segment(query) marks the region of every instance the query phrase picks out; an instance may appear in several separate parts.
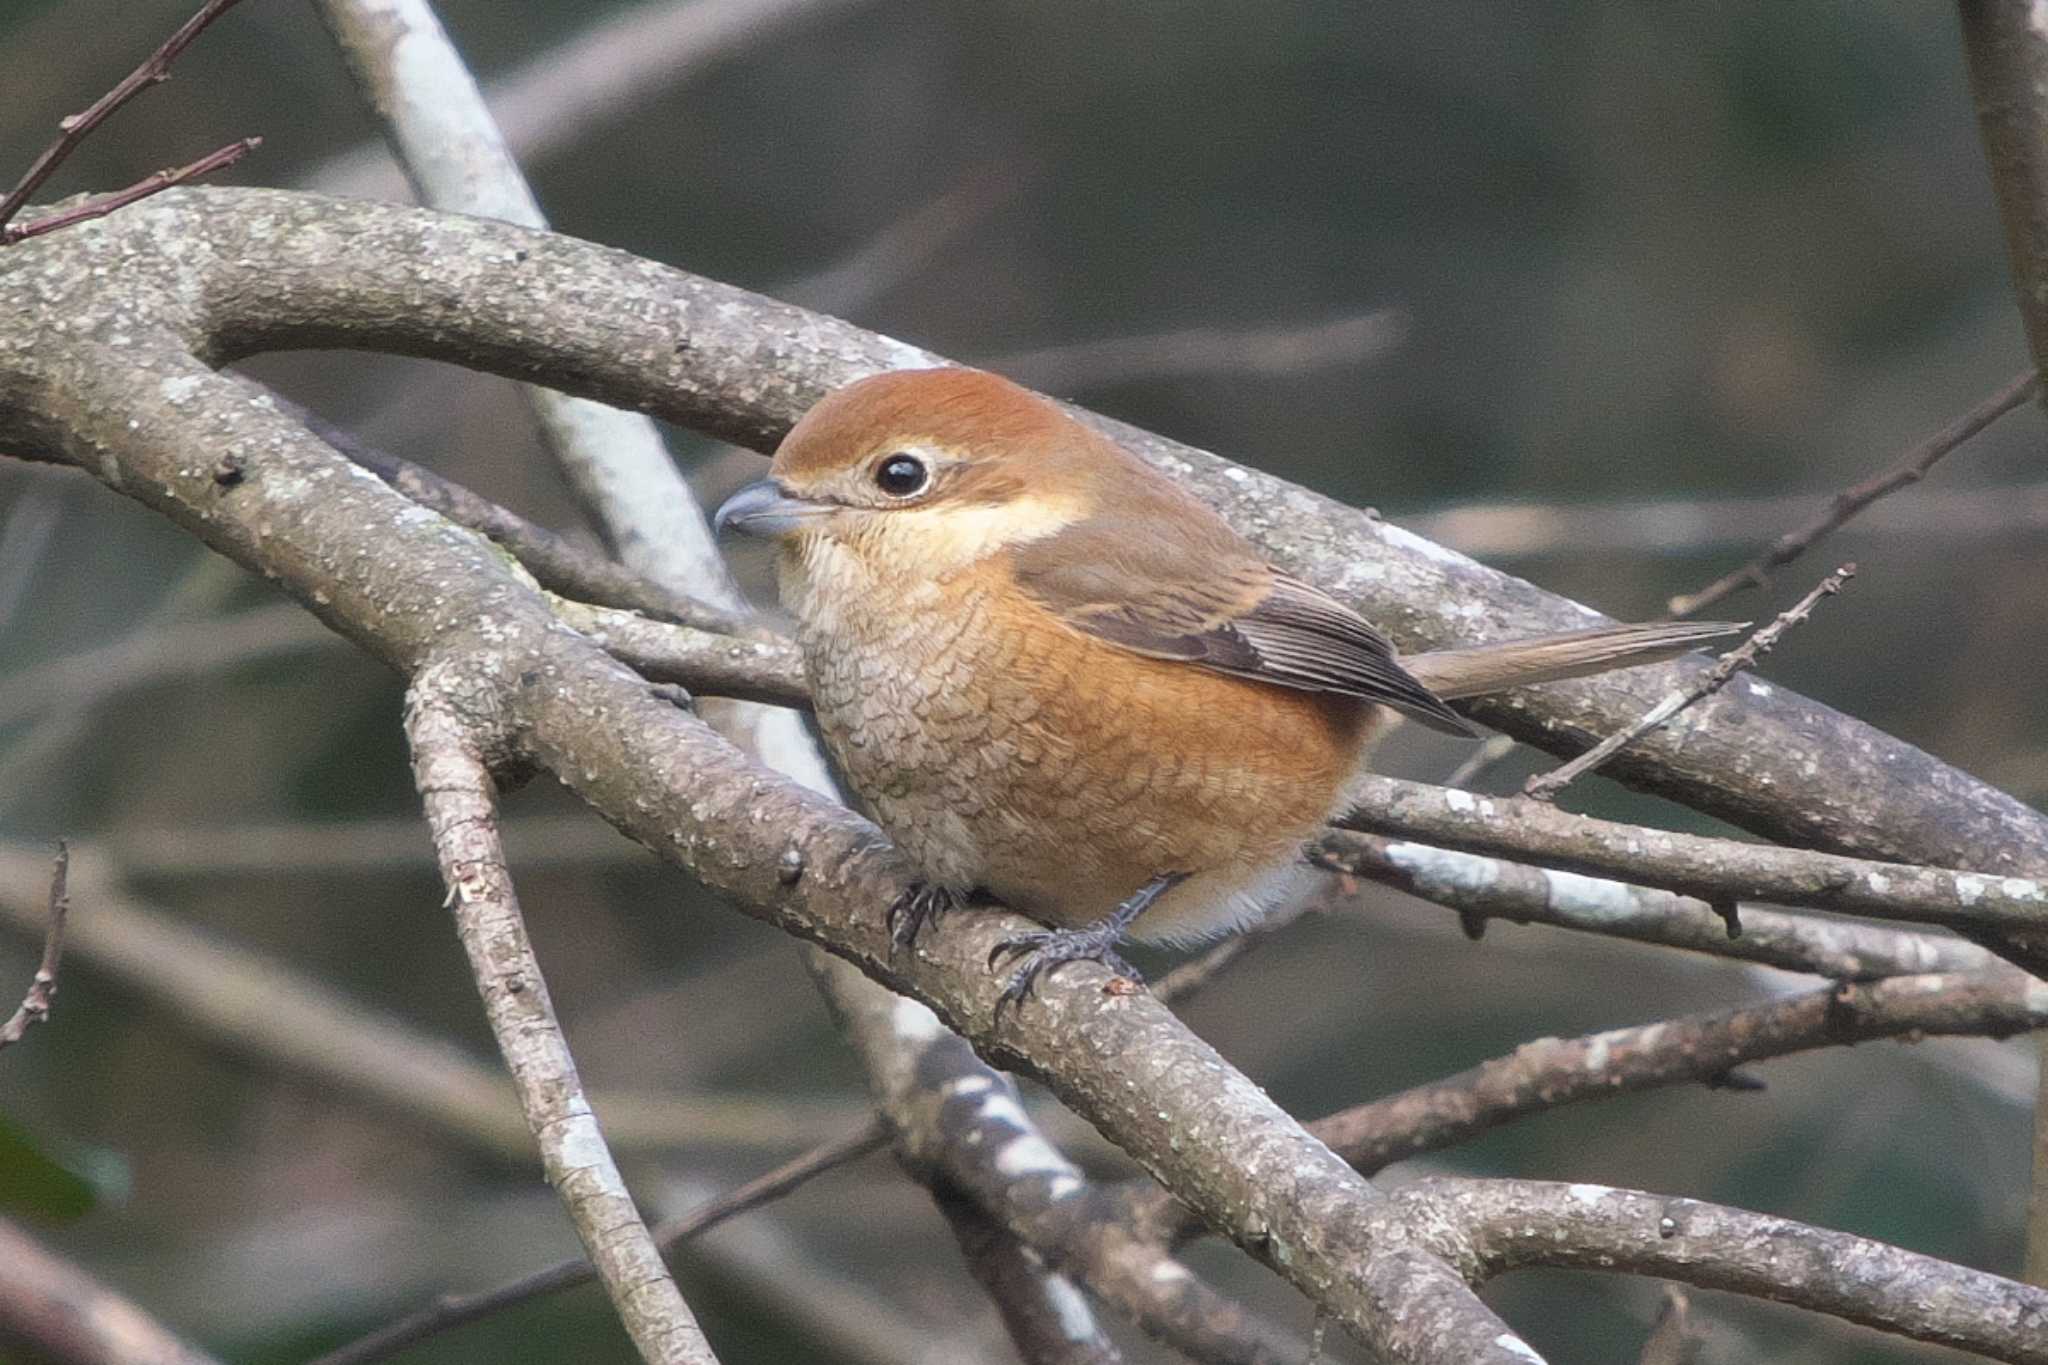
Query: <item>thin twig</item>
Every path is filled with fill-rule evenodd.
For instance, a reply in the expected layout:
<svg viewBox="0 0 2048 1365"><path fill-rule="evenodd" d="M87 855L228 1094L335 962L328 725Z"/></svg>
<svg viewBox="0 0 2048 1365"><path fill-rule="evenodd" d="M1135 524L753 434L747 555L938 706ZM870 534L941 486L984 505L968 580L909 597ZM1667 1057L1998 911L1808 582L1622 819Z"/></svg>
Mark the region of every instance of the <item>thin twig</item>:
<svg viewBox="0 0 2048 1365"><path fill-rule="evenodd" d="M210 0L124 79L84 111L61 120L59 135L31 166L16 185L0 202L0 228L5 228L37 190L92 131L142 91L168 79L170 65L203 31L240 0Z"/></svg>
<svg viewBox="0 0 2048 1365"><path fill-rule="evenodd" d="M443 1295L425 1307L314 1359L308 1365L361 1365L386 1358L428 1338L558 1290L591 1282L597 1274L587 1258L573 1257L490 1289L470 1294ZM820 1175L854 1161L886 1145L890 1135L881 1120L875 1119L855 1132L823 1143L738 1187L658 1225L653 1230L657 1246L665 1257L689 1240L725 1222L784 1197Z"/></svg>
<svg viewBox="0 0 2048 1365"><path fill-rule="evenodd" d="M181 167L162 169L121 190L92 198L18 226L0 226L0 246L5 246L101 217L172 187L204 176L233 165L262 144L262 138L251 136L239 140Z"/></svg>
<svg viewBox="0 0 2048 1365"><path fill-rule="evenodd" d="M617 1167L585 1093L524 924L499 834L495 784L483 756L483 741L452 698L472 695L476 682L454 661L430 664L417 672L409 689L404 727L419 793L460 939L546 1171L627 1333L647 1365L718 1365L716 1356L665 1266Z"/></svg>
<svg viewBox="0 0 2048 1365"><path fill-rule="evenodd" d="M2021 406L2039 390L2038 376L2031 370L2015 376L1994 393L1908 451L1892 467L1838 493L1826 509L1809 522L1782 536L1764 555L1693 594L1672 598L1667 607L1674 617L1690 616L1747 587L1767 587L1769 571L1790 564L1819 541L1879 500L1924 478L1941 460L2004 415Z"/></svg>
<svg viewBox="0 0 2048 1365"><path fill-rule="evenodd" d="M492 540L516 557L544 587L579 601L631 611L657 620L725 634L742 633L752 624L746 615L667 588L603 554L584 547L427 468L376 447L289 398L273 393L272 399L336 449L414 501Z"/></svg>
<svg viewBox="0 0 2048 1365"><path fill-rule="evenodd" d="M1515 748L1518 741L1512 735L1497 733L1475 748L1441 783L1447 788L1460 789L1468 787L1485 771L1502 760Z"/></svg>
<svg viewBox="0 0 2048 1365"><path fill-rule="evenodd" d="M47 925L43 952L39 965L21 1005L0 1029L0 1049L20 1041L29 1028L47 1019L57 987L57 977L63 950L68 903L67 884L69 861L69 846L59 840L49 888Z"/></svg>
<svg viewBox="0 0 2048 1365"><path fill-rule="evenodd" d="M1784 633L1807 618L1821 599L1838 593L1857 570L1853 563L1840 566L1792 607L1754 633L1746 642L1722 655L1714 666L1688 686L1668 695L1632 725L1612 735L1584 753L1550 771L1528 779L1523 794L1536 800L1550 801L1573 780L1597 767L1629 744L1663 726L1687 708L1720 690L1738 673L1755 666L1760 657L1771 650Z"/></svg>

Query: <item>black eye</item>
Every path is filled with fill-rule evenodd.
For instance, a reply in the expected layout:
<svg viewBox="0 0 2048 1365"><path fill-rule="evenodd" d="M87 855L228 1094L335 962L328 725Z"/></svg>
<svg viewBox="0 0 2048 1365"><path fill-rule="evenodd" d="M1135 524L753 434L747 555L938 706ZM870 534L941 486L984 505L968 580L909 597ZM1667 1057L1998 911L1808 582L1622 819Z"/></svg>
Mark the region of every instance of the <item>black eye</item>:
<svg viewBox="0 0 2048 1365"><path fill-rule="evenodd" d="M896 453L884 459L876 469L874 477L876 485L887 494L897 497L906 497L921 491L928 482L929 475L926 466L922 460L908 453Z"/></svg>

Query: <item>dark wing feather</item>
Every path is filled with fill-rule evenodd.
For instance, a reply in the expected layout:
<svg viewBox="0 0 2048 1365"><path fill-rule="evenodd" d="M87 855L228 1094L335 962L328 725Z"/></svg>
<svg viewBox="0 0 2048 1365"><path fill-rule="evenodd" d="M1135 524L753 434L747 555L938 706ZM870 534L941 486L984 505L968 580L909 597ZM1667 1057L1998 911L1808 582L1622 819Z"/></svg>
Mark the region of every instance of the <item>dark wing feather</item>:
<svg viewBox="0 0 2048 1365"><path fill-rule="evenodd" d="M1107 515L1093 517L1016 551L1016 577L1026 593L1074 628L1137 653L1302 690L1341 693L1395 708L1435 728L1464 736L1474 732L1460 717L1402 668L1390 643L1360 616L1316 588L1271 569L1221 523L1193 528L1200 534L1166 540L1148 518Z"/></svg>

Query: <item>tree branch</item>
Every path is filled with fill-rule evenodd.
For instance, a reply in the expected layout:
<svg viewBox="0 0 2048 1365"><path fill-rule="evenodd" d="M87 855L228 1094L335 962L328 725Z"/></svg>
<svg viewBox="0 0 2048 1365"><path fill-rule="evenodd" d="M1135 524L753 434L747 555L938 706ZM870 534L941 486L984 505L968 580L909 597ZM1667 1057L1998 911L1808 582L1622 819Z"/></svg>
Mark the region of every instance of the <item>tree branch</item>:
<svg viewBox="0 0 2048 1365"><path fill-rule="evenodd" d="M386 1358L441 1333L557 1291L591 1282L598 1274L588 1258L574 1257L477 1294L443 1295L429 1305L312 1360L307 1365L363 1365ZM782 1198L815 1177L867 1155L888 1143L887 1130L876 1120L851 1135L829 1141L700 1206L654 1227L652 1236L664 1257L691 1239L727 1221Z"/></svg>
<svg viewBox="0 0 2048 1365"><path fill-rule="evenodd" d="M134 1303L94 1279L81 1268L51 1253L11 1221L0 1217L0 1337L23 1344L53 1365L219 1365L213 1357L182 1341Z"/></svg>
<svg viewBox="0 0 2048 1365"><path fill-rule="evenodd" d="M1738 1066L1824 1047L1850 1045L1876 1039L1927 1036L2005 1037L2048 1025L2048 993L2021 972L2003 967L1980 973L1911 976L1826 987L1767 1002L1561 1040L1541 1039L1450 1077L1318 1119L1310 1129L1367 1175L1399 1160L1442 1149L1520 1118L1584 1101L1689 1082L1717 1083Z"/></svg>
<svg viewBox="0 0 2048 1365"><path fill-rule="evenodd" d="M195 305L165 315L200 353L214 360L270 349L330 345L427 354L514 376L541 373L565 387L764 449L825 389L877 369L936 362L930 354L759 297L568 239L371 203L338 203L273 192L184 187L128 211L137 231L109 244L59 236L17 250L71 241L79 268L98 252L117 258L131 290L168 290L189 265L152 256L144 239L189 241L205 249L203 278L179 286ZM1716 696L1702 715L1741 715L1741 725L1697 725L1651 738L1616 758L1614 774L1781 841L1938 864L1981 862L1999 871L2048 863L2048 823L2039 813L1908 746L1784 690L1743 683ZM1582 608L1274 478L1132 429L1106 424L1122 441L1214 504L1282 566L1340 595L1408 648L1501 639L1598 622ZM1532 689L1475 704L1480 718L1542 748L1570 754L1643 712L1697 664L1676 663ZM69 270L22 306L100 309Z"/></svg>
<svg viewBox="0 0 2048 1365"><path fill-rule="evenodd" d="M1659 830L1573 815L1527 798L1481 796L1373 775L1359 779L1351 789L1359 804L1313 847L1341 867L1350 830L1423 840L1456 850L1504 857L1674 891L1722 908L1747 899L1978 931L2025 935L2048 930L2048 885L2035 878L1887 863Z"/></svg>
<svg viewBox="0 0 2048 1365"><path fill-rule="evenodd" d="M2048 1292L1870 1240L1735 1208L1597 1185L1511 1180L1427 1179L1405 1188L1395 1200L1415 1216L1436 1220L1435 1250L1454 1259L1476 1282L1509 1270L1535 1266L1624 1271L1773 1300L1919 1340L1958 1348L2017 1365L2048 1364Z"/></svg>
<svg viewBox="0 0 2048 1365"><path fill-rule="evenodd" d="M1754 667L1762 655L1769 652L1786 631L1805 620L1823 597L1837 595L1856 571L1855 564L1845 564L1826 577L1797 603L1750 636L1744 643L1724 653L1705 674L1694 678L1686 686L1667 695L1635 722L1551 771L1531 778L1524 786L1525 796L1548 802L1579 776L1596 768L1621 749L1674 720L1682 711L1724 688L1737 673Z"/></svg>
<svg viewBox="0 0 2048 1365"><path fill-rule="evenodd" d="M31 1027L47 1019L56 991L65 938L66 919L69 906L67 887L69 847L61 840L58 844L50 877L43 951L38 966L24 999L10 1018L0 1025L0 1049L19 1042Z"/></svg>
<svg viewBox="0 0 2048 1365"><path fill-rule="evenodd" d="M1685 949L1849 982L1929 972L1977 971L1997 961L1989 952L1959 938L1827 917L1741 906L1741 935L1729 937L1725 915L1709 902L1666 891L1371 835L1354 834L1312 846L1312 860L1334 871L1379 882L1456 911L1472 936L1491 918L1543 924Z"/></svg>
<svg viewBox="0 0 2048 1365"><path fill-rule="evenodd" d="M2033 397L2039 389L2038 375L2030 370L2014 377L1993 394L1907 452L1891 467L1838 493L1819 516L1780 537L1765 554L1695 593L1672 598L1667 608L1674 617L1692 616L1747 587L1768 587L1770 571L1794 562L1812 546L1891 493L1919 482L1944 458L2000 418Z"/></svg>
<svg viewBox="0 0 2048 1365"><path fill-rule="evenodd" d="M405 727L419 789L464 949L471 962L492 1028L514 1080L551 1184L562 1198L600 1280L640 1354L651 1365L716 1365L716 1358L670 1276L620 1176L586 1099L527 937L497 836L494 788L472 723L458 709L465 703L490 702L488 687L453 661L420 669L409 688Z"/></svg>
<svg viewBox="0 0 2048 1365"><path fill-rule="evenodd" d="M0 201L0 229L5 229L39 189L87 136L141 92L170 78L170 65L216 20L240 0L209 0L135 69L85 110L60 120L60 135L38 156L14 187ZM14 233L9 240L18 240L33 233ZM213 154L216 158L229 149Z"/></svg>
<svg viewBox="0 0 2048 1365"><path fill-rule="evenodd" d="M1375 1193L1146 996L1103 996L1101 972L1065 973L1031 1009L992 1018L997 987L978 963L1014 920L964 915L913 957L890 962L882 910L903 888L903 868L867 824L766 774L558 623L494 552L360 476L240 386L192 367L176 350L186 340L212 360L267 344L381 345L551 378L724 432L768 440L825 384L920 355L839 326L611 253L494 225L366 205L318 206L287 196L183 189L131 209L116 245L97 232L47 238L17 251L66 253L0 276L0 299L20 317L63 317L66 331L0 335L0 440L78 463L173 517L237 560L276 574L302 602L407 673L451 635L488 619L495 637L482 652L500 683L508 732L614 821L759 916L823 943L934 1007L991 1058L1040 1076L1173 1189L1378 1350L1397 1359L1527 1363L1527 1350L1382 1208ZM1631 767L1775 833L1861 847L1905 847L1930 860L1961 847L2006 869L2039 862L2040 817L1884 737L1781 692L1732 687L1711 704L1742 708L1741 763L1722 734L1654 739L1625 756ZM1250 472L1126 432L1130 441L1261 535L1275 558L1363 604L1408 642L1527 632L1583 612ZM1547 687L1497 705L1519 730L1553 743L1590 718L1604 731L1643 708L1634 691L1595 684ZM211 479L212 451L240 449L246 476L225 490ZM94 322L111 304L130 325L117 351ZM158 240L180 241L176 263L152 255ZM95 253L108 251L121 267L94 275ZM346 228L347 251L322 249Z"/></svg>

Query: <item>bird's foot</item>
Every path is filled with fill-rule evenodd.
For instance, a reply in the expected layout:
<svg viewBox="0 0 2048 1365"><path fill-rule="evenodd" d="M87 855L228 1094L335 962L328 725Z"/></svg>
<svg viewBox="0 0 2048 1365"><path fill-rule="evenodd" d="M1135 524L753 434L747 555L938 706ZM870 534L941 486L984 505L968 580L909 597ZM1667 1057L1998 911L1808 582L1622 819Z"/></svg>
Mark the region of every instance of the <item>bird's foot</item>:
<svg viewBox="0 0 2048 1365"><path fill-rule="evenodd" d="M886 920L893 948L913 948L919 934L929 925L935 926L945 914L958 907L961 899L947 887L919 881L912 883L888 910Z"/></svg>
<svg viewBox="0 0 2048 1365"><path fill-rule="evenodd" d="M1040 930L1014 936L999 942L987 957L991 971L1007 958L1018 961L997 1001L997 1013L1008 1007L1019 1006L1030 997L1039 978L1075 961L1098 961L1117 976L1142 985L1145 978L1117 952L1132 924L1168 890L1186 878L1178 872L1154 878L1098 923L1082 928Z"/></svg>

